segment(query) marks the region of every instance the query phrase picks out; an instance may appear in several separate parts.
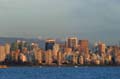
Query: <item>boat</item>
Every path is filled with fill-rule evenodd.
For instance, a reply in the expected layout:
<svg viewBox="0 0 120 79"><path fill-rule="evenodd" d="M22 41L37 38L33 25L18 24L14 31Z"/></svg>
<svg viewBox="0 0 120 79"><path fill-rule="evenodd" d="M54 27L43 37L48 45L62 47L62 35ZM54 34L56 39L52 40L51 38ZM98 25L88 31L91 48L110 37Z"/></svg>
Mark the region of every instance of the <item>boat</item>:
<svg viewBox="0 0 120 79"><path fill-rule="evenodd" d="M42 68L42 66L39 67Z"/></svg>
<svg viewBox="0 0 120 79"><path fill-rule="evenodd" d="M76 68L78 68L78 66L73 66Z"/></svg>

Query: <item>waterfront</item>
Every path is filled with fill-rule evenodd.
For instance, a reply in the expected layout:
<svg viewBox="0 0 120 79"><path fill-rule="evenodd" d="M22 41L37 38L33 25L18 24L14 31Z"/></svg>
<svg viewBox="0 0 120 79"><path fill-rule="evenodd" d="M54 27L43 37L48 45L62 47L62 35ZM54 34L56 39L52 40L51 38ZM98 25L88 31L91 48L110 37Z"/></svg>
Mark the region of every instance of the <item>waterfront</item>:
<svg viewBox="0 0 120 79"><path fill-rule="evenodd" d="M79 68L75 67L77 68L73 67L9 67L11 68L4 69L0 69L0 79L119 79L120 77L120 67L77 67Z"/></svg>

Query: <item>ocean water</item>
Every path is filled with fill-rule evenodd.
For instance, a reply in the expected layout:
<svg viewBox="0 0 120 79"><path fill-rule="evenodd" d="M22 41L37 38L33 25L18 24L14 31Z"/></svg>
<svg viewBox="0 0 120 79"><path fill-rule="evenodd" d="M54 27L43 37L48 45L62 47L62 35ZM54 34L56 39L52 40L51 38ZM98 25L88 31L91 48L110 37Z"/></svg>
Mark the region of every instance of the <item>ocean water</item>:
<svg viewBox="0 0 120 79"><path fill-rule="evenodd" d="M0 70L0 79L120 79L120 67L80 67L76 68L72 67L41 67L43 68L39 67L11 67L13 68L1 69Z"/></svg>

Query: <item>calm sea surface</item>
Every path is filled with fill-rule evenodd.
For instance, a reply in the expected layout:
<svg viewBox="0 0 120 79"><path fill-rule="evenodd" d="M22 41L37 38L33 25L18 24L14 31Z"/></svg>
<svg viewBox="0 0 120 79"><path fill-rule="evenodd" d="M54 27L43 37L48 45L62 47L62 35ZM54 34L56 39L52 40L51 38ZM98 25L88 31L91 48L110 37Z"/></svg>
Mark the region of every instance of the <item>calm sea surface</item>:
<svg viewBox="0 0 120 79"><path fill-rule="evenodd" d="M4 69L0 69L0 79L120 79L120 67L80 67L76 68L72 67L60 67L62 68L56 67L41 67L43 68L37 67L11 67L13 68Z"/></svg>

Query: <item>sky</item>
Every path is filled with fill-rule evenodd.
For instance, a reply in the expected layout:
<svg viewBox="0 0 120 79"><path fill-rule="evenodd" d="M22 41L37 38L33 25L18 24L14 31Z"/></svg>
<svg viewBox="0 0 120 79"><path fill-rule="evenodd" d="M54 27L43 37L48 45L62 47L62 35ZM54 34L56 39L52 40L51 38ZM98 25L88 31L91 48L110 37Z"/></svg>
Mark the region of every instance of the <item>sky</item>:
<svg viewBox="0 0 120 79"><path fill-rule="evenodd" d="M100 40L110 42L117 42L120 40L119 36L120 32L120 0L0 0L0 37L18 37L33 38L37 37L44 38L51 38L49 37L58 38L65 38L68 36L76 36L81 39L88 39L91 41L96 41Z"/></svg>

